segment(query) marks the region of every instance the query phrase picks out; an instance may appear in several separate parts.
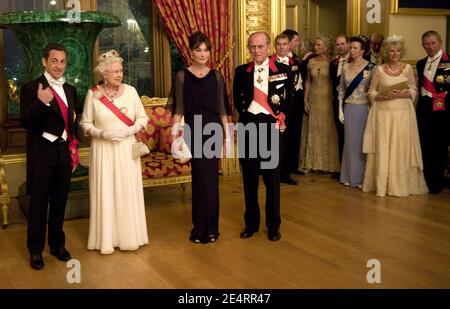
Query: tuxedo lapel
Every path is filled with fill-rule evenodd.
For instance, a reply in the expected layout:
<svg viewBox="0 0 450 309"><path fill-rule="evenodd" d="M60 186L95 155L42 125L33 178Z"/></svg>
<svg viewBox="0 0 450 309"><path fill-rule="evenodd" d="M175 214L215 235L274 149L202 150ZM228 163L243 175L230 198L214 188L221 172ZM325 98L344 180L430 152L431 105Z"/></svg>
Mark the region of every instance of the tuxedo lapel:
<svg viewBox="0 0 450 309"><path fill-rule="evenodd" d="M66 97L68 105L68 113L69 124L73 123L73 112L75 107L74 104L75 100L73 91L71 91L69 86L65 83L63 86L63 87Z"/></svg>
<svg viewBox="0 0 450 309"><path fill-rule="evenodd" d="M55 97L54 97L52 101L51 100L50 105L55 112L63 119L62 113L59 107L59 105ZM45 89L50 86L45 76L43 75L40 76L39 81L42 85L43 87L43 89Z"/></svg>
<svg viewBox="0 0 450 309"><path fill-rule="evenodd" d="M253 99L254 80L254 62L251 62L248 67L246 71L246 85L248 86L245 88L249 90L249 97L251 98L250 103Z"/></svg>

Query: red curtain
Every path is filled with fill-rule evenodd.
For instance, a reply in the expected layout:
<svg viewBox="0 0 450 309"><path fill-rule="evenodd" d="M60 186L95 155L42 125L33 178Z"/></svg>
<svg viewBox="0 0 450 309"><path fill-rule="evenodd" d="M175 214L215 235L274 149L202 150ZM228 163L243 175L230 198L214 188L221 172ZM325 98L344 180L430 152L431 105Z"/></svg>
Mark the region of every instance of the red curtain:
<svg viewBox="0 0 450 309"><path fill-rule="evenodd" d="M225 81L231 109L233 111L233 104L231 99L233 74L234 74L233 56L232 51L234 46L233 31L233 0L153 0L161 15L169 36L177 48L182 58L187 65L191 64L188 42L188 37L196 31L200 31L207 35L210 40L212 45L211 56L211 65L223 74Z"/></svg>

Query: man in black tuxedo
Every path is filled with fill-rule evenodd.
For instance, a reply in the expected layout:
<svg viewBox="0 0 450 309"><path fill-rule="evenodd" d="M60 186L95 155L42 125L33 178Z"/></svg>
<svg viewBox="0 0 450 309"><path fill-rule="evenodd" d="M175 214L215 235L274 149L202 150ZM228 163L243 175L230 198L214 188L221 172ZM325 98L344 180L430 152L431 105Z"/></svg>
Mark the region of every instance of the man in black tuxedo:
<svg viewBox="0 0 450 309"><path fill-rule="evenodd" d="M255 134L250 133L245 139L245 145L240 146L243 139L239 138L239 149L245 149L245 154L239 154L242 170L245 201L245 229L240 233L240 238L249 238L259 230L260 218L260 213L258 201L258 195L259 175L262 174L266 190L266 203L265 207L266 219L269 240L276 241L282 238L279 229L281 223L280 212L280 171L279 160L282 156L283 146L281 136L285 130L284 113L292 98L293 89L292 72L288 65L273 61L268 57L270 49L270 38L266 32L255 32L248 38L248 47L254 61L236 67L233 88L234 103L239 114L239 123L249 128L254 127ZM274 165L266 164L268 159L261 151L265 146L270 152L269 161L278 157ZM238 137L242 137L238 123ZM256 153L256 157L250 155L251 151Z"/></svg>
<svg viewBox="0 0 450 309"><path fill-rule="evenodd" d="M430 193L435 194L439 193L443 190L445 183L444 174L448 164L448 147L450 144L450 58L448 54L442 50L442 40L440 35L435 31L427 31L422 36L422 44L428 56L422 59L417 62L417 68L420 93L416 111L424 166L424 174Z"/></svg>
<svg viewBox="0 0 450 309"><path fill-rule="evenodd" d="M302 82L300 79L298 58L294 58L287 56L290 51L289 37L284 34L280 34L275 39L275 51L277 52L270 57L275 62L283 63L291 68L293 79L294 95L290 105L287 107L286 114L286 124L287 128L283 134L283 157L281 161L281 174L280 182L292 185L298 185L298 182L290 177L290 173L299 174L298 167L298 162L300 143L300 133L301 119L299 119L303 114L299 106L297 91L301 91Z"/></svg>
<svg viewBox="0 0 450 309"><path fill-rule="evenodd" d="M64 216L70 182L72 168L68 142L74 135L74 108L76 104L76 88L64 82L63 76L66 65L66 49L62 44L50 43L42 50L42 62L45 68L44 75L22 86L20 96L20 117L22 126L27 130L27 192L30 196L28 220L27 245L30 255L30 264L32 268L38 270L44 268L44 261L42 255L45 245L47 218L48 212L48 242L51 254L63 261L67 261L71 259L70 253L65 249L65 235L63 229Z"/></svg>
<svg viewBox="0 0 450 309"><path fill-rule="evenodd" d="M343 66L348 62L349 56L349 38L345 34L341 34L336 37L335 47L336 55L335 59L331 61L330 66L330 77L332 85L333 111L334 119L338 135L339 153L340 162L342 162L342 157L344 141L344 126L339 119L339 108L338 91L337 89L340 83L341 78L341 74ZM332 178L339 179L339 173L336 173Z"/></svg>

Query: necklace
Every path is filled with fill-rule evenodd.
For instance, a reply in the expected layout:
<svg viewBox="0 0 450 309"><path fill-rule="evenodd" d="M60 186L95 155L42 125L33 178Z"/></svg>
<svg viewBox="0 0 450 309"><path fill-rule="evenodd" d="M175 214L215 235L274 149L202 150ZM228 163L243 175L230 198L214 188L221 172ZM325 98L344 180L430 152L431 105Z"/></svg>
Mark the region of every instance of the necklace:
<svg viewBox="0 0 450 309"><path fill-rule="evenodd" d="M112 100L116 97L119 91L120 87L121 86L117 86L114 92L112 93L110 93L107 87L104 84L102 85L105 92L108 97Z"/></svg>
<svg viewBox="0 0 450 309"><path fill-rule="evenodd" d="M198 72L196 71L191 67L190 70L190 72L194 74L197 77L201 78L205 76L206 76L206 75L210 70L208 67L205 72L205 69L203 72L199 71Z"/></svg>
<svg viewBox="0 0 450 309"><path fill-rule="evenodd" d="M399 63L397 66L397 68L393 69L392 70L390 65L386 63L386 65L388 72L390 72L392 74L397 74L400 70L401 67Z"/></svg>

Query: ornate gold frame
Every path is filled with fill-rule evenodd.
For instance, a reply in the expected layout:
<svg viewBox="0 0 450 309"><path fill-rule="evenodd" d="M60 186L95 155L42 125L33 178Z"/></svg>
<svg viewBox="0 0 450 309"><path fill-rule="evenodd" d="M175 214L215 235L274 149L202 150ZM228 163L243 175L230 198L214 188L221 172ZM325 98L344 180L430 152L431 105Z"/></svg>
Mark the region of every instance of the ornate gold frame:
<svg viewBox="0 0 450 309"><path fill-rule="evenodd" d="M361 29L361 1L359 0L348 0L348 2L352 1L351 2L350 10L348 10L347 17L347 31L348 35L352 36L353 35L359 34ZM348 3L347 6L348 8Z"/></svg>
<svg viewBox="0 0 450 309"><path fill-rule="evenodd" d="M392 14L411 15L440 15L438 16L446 15L450 15L450 10L441 9L437 9L415 8L404 8L398 7L398 0L391 0L391 9L390 13ZM445 1L449 1L447 0L442 0Z"/></svg>
<svg viewBox="0 0 450 309"><path fill-rule="evenodd" d="M270 35L272 39L284 29L286 24L286 0L238 0L238 23L239 31L238 29L239 39L238 60L238 64L246 63L249 59L249 55L247 45L248 36L255 31L265 31ZM267 10L257 10L256 8L263 6Z"/></svg>

